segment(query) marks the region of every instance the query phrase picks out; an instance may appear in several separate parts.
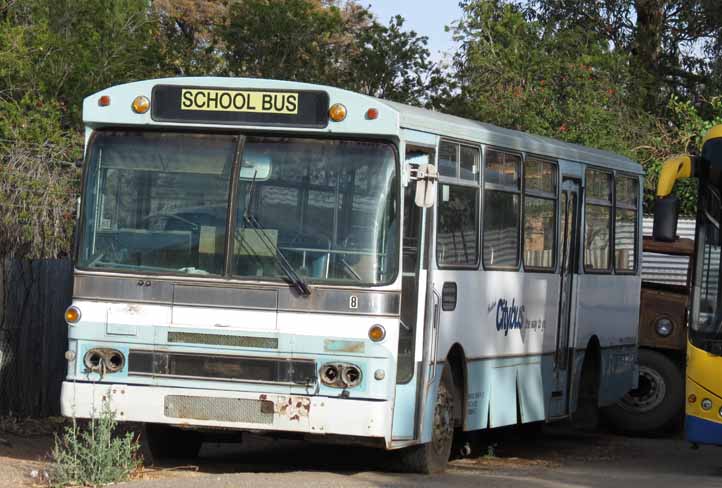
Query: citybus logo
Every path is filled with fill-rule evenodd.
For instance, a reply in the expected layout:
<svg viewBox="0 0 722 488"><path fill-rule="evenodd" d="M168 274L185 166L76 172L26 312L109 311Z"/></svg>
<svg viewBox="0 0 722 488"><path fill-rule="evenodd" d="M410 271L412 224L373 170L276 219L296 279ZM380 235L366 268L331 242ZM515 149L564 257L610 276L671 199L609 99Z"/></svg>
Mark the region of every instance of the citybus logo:
<svg viewBox="0 0 722 488"><path fill-rule="evenodd" d="M496 307L496 327L499 332L504 331L504 335L507 336L510 330L522 329L524 327L525 319L525 309L523 305L516 305L514 298L510 305L507 300L501 297L497 302Z"/></svg>

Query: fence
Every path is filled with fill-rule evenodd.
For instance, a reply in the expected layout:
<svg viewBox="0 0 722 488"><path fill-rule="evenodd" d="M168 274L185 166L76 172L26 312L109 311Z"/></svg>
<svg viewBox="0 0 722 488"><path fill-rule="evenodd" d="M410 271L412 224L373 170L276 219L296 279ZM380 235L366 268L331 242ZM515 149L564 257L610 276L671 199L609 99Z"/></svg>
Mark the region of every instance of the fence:
<svg viewBox="0 0 722 488"><path fill-rule="evenodd" d="M59 415L60 385L66 373L64 354L67 346L67 327L64 321L63 312L70 303L72 294L72 264L69 259L55 260L22 260L0 259L0 415L31 416Z"/></svg>
<svg viewBox="0 0 722 488"><path fill-rule="evenodd" d="M645 281L650 281L667 284L682 285L686 285L689 258L685 256L676 256L646 252L643 254L642 269L642 279ZM678 222L677 235L682 238L695 239L695 221L688 219L680 219ZM653 217L646 217L643 220L644 236L652 236Z"/></svg>

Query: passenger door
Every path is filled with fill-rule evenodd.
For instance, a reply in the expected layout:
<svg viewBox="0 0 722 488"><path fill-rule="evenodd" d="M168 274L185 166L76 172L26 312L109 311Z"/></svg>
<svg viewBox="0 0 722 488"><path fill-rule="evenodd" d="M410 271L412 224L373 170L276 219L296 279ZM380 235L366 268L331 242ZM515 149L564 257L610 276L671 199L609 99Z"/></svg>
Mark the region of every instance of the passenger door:
<svg viewBox="0 0 722 488"><path fill-rule="evenodd" d="M414 202L416 185L410 181L404 192L404 218L403 231L401 315L397 362L397 371L393 426L393 440L399 441L416 439L417 413L417 390L419 384L418 378L422 371L421 364L417 359L419 355L423 337L428 278L427 225L423 225L431 210L420 208ZM414 166L434 161L434 152L430 149L407 147L406 162Z"/></svg>
<svg viewBox="0 0 722 488"><path fill-rule="evenodd" d="M550 412L550 417L560 417L568 414L569 398L570 346L575 330L573 321L572 306L574 276L578 271L579 227L579 196L580 182L575 179L565 178L562 183L560 199L560 210L561 216L559 232L560 282L559 317L556 338L556 345L554 359L554 386L551 399Z"/></svg>

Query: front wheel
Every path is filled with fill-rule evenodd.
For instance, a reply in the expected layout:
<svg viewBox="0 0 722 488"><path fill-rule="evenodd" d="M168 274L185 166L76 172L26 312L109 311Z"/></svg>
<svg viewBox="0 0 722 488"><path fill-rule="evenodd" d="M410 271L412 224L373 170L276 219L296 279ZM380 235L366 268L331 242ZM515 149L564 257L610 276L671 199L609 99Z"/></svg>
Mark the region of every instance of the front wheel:
<svg viewBox="0 0 722 488"><path fill-rule="evenodd" d="M684 405L684 395L683 374L679 367L668 356L652 350L642 349L639 352L639 366L640 370L638 387L630 391L619 401L605 410L605 416L612 427L619 431L634 435L647 435L658 434L670 426L681 416Z"/></svg>
<svg viewBox="0 0 722 488"><path fill-rule="evenodd" d="M145 463L148 465L160 463L168 459L192 459L198 456L203 440L202 433L195 431L182 429L170 426L159 424L145 424L141 440L141 451L143 455Z"/></svg>
<svg viewBox="0 0 722 488"><path fill-rule="evenodd" d="M433 474L445 471L450 457L453 442L455 425L454 408L454 386L451 371L447 365L443 371L437 393L437 397L434 409L434 416L431 442L405 449L401 453L403 466L413 472L425 474Z"/></svg>

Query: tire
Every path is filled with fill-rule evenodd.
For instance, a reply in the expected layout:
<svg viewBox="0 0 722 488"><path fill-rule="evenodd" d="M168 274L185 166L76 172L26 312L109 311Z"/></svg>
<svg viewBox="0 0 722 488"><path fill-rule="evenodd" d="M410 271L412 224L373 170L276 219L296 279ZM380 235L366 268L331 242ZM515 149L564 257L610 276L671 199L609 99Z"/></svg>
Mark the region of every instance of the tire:
<svg viewBox="0 0 722 488"><path fill-rule="evenodd" d="M183 460L196 458L199 452L203 441L202 434L198 432L176 428L160 424L146 424L144 430L144 434L141 439L141 450L146 465L154 464L158 464L166 459L179 459Z"/></svg>
<svg viewBox="0 0 722 488"><path fill-rule="evenodd" d="M404 470L424 474L437 474L445 471L450 457L454 438L455 423L454 412L455 390L451 372L447 364L444 368L438 390L435 406L433 429L431 442L402 450L400 454Z"/></svg>
<svg viewBox="0 0 722 488"><path fill-rule="evenodd" d="M669 429L681 416L684 408L684 381L683 374L678 365L665 355L656 351L645 349L639 349L639 356L640 375L638 388L630 391L619 401L606 409L604 413L607 421L613 429L623 433L634 435L650 435L659 434Z"/></svg>

